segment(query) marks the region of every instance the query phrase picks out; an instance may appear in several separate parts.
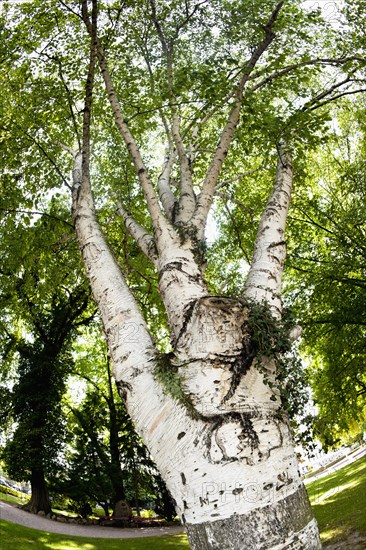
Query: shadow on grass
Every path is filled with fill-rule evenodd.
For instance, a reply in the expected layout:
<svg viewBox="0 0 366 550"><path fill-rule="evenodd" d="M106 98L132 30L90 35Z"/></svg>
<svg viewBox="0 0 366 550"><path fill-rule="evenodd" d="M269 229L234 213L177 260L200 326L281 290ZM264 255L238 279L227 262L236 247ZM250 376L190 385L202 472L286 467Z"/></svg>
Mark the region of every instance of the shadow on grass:
<svg viewBox="0 0 366 550"><path fill-rule="evenodd" d="M321 533L321 538L323 542L331 543L346 539L350 532L358 532L362 536L366 536L366 516L364 512L366 504L366 458L364 457L330 475L310 483L307 488L312 505Z"/></svg>
<svg viewBox="0 0 366 550"><path fill-rule="evenodd" d="M70 537L53 533L49 533L32 529L10 522L0 520L0 545L1 549L18 550L26 550L30 549L43 550L147 550L189 550L188 542L185 535L158 536L154 537L135 539L103 539L80 537Z"/></svg>

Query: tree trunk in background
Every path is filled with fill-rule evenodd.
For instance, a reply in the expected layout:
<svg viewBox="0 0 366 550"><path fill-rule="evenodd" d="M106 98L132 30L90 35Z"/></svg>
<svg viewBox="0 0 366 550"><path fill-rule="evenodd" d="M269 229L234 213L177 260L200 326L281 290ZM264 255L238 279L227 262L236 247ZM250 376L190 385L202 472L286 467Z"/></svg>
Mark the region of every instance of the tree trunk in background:
<svg viewBox="0 0 366 550"><path fill-rule="evenodd" d="M48 491L47 485L44 477L44 473L42 469L38 468L33 468L31 474L31 490L32 492L30 501L22 507L24 509L32 513L37 514L40 512L44 512L46 515L51 513L51 504Z"/></svg>
<svg viewBox="0 0 366 550"><path fill-rule="evenodd" d="M125 500L126 496L125 495L123 474L120 465L119 461L114 463L112 457L112 462L108 470L109 477L111 481L112 485L113 495L112 499L112 503L114 510L112 515L116 515L115 511L117 503L121 501Z"/></svg>
<svg viewBox="0 0 366 550"><path fill-rule="evenodd" d="M108 517L110 515L109 512L109 506L108 502L104 503L103 501L103 503L99 502L98 504L102 507L105 515L106 516Z"/></svg>
<svg viewBox="0 0 366 550"><path fill-rule="evenodd" d="M132 470L133 483L134 499L136 514L139 518L141 515L139 500L139 474L137 469L134 464Z"/></svg>
<svg viewBox="0 0 366 550"><path fill-rule="evenodd" d="M109 362L107 360L108 380L108 400L107 398L109 413L109 449L111 460L108 470L110 479L112 484L113 493L113 497L112 501L114 510L113 515L116 515L116 506L119 501L123 501L126 498L124 486L124 477L120 461L119 436L119 427L117 423L117 413L114 398L112 384L112 377Z"/></svg>

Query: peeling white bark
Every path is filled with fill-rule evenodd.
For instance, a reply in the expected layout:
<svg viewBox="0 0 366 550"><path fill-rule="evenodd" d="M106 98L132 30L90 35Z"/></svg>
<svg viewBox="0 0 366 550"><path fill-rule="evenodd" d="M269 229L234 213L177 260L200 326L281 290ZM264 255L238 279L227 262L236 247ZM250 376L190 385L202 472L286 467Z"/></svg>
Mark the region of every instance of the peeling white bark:
<svg viewBox="0 0 366 550"><path fill-rule="evenodd" d="M173 231L170 243L165 241L166 245L160 245L158 269L159 273L159 292L164 302L173 341L178 338L184 323L184 319L190 307L197 299L207 295L207 290L203 281L202 274L194 258L191 242L180 243L179 236Z"/></svg>
<svg viewBox="0 0 366 550"><path fill-rule="evenodd" d="M157 362L155 351L144 320L101 233L95 218L91 194L78 187L81 171L79 156L74 171L74 216L78 240L96 301L100 310L114 368L114 376L129 413L148 448L176 502L177 511L187 526L192 550L264 549L285 547L304 550L321 548L302 485L287 420L279 411L279 401L271 401L272 392L264 382L251 351L246 322L248 313L247 307L237 301L208 295L189 244L182 247L173 233L168 247L159 249L160 286L176 342L175 362L183 389L191 405L187 407L177 402L157 380L154 372ZM253 547L255 537L266 538L267 542ZM228 525L236 529L235 536L229 536Z"/></svg>
<svg viewBox="0 0 366 550"><path fill-rule="evenodd" d="M230 352L232 363L240 349L239 342L242 335L236 320L240 318L245 324L245 311L239 312L239 306L233 307L234 315L231 319L228 311L215 305L213 315L201 317L210 298L202 298L204 307L199 309L178 342L177 362L186 358L188 364L178 369L178 375L182 377L183 387L192 402L192 411L186 409L167 394L154 377L155 359L151 341L144 323L113 259L105 248L105 242L96 235L94 224L84 216L77 220L79 240L96 300L100 309L114 366L114 375L128 411L151 453L176 502L177 511L191 532L205 524L210 535L207 548L225 550L229 548L242 549L244 540L254 539L256 529L237 545L218 545L214 522L256 514L260 529L268 529L267 514L259 512L265 507L287 506L284 502L302 488L287 422L270 399L270 392L253 365L241 380L230 399L223 402L231 383L230 364L224 362ZM278 520L283 537L289 540L293 537L285 520L287 511ZM307 529L309 510L303 517L300 509L298 520L301 532ZM226 341L222 342L222 329L216 334L217 325L230 327ZM320 548L312 543L309 535L304 544L295 548ZM197 331L208 320L209 333ZM202 550L201 544L195 545L192 533L191 548ZM209 320L219 318L223 322L210 325Z"/></svg>
<svg viewBox="0 0 366 550"><path fill-rule="evenodd" d="M120 134L124 141L134 165L135 170L140 182L146 201L147 205L155 230L165 231L167 227L167 222L161 211L158 199L148 173L138 146L135 139L130 130L123 116L118 98L114 88L109 69L102 45L97 39L97 50L100 69L105 83L105 86L114 117L116 126Z"/></svg>
<svg viewBox="0 0 366 550"><path fill-rule="evenodd" d="M186 152L180 132L180 123L178 114L176 108L173 109L172 124L172 135L177 149L180 162L180 168L181 172L180 177L180 189L179 206L174 220L178 223L187 223L192 217L195 211L196 205L195 195L193 190L192 173L189 157Z"/></svg>
<svg viewBox="0 0 366 550"><path fill-rule="evenodd" d="M127 405L155 460L176 502L178 512L189 528L192 549L202 550L201 543L194 543L196 529L201 530L203 525L208 538L207 549L251 548L252 539L271 529L267 519L276 516L276 524L282 538L275 537L262 548L276 548L279 540L287 541L290 548L320 548L319 541L315 534L308 503L303 504L298 515L288 507L305 498L287 422L279 411L279 404L271 401L271 392L253 363L238 385L231 398L224 402L232 380L230 367L240 355L241 349L240 343L246 335L245 331L246 309L233 301L205 296L198 301L185 330L177 344L176 362L183 365L177 369L186 394L191 400L193 417L181 406L167 395L162 395L158 385L153 386L141 372L137 381L130 376L128 380L133 390L127 393ZM230 537L219 545L215 524L222 530L221 522L241 518L244 523L248 516L256 518L256 526L248 534L241 524L242 534L236 532L237 542L233 545ZM296 517L298 526L286 524L289 513ZM303 546L298 543L300 531L304 541Z"/></svg>
<svg viewBox="0 0 366 550"><path fill-rule="evenodd" d="M286 254L285 233L286 223L291 196L293 173L291 157L288 148L280 144L277 167L277 173L274 187L261 219L256 239L252 263L244 288L244 296L258 302L267 301L275 315L280 316L282 306L280 297L282 276Z"/></svg>

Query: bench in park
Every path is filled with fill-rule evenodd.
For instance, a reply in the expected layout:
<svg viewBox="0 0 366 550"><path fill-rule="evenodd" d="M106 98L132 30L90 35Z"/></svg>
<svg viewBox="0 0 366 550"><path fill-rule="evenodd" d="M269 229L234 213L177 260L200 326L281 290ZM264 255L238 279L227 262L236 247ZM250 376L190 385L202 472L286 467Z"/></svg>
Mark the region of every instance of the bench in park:
<svg viewBox="0 0 366 550"><path fill-rule="evenodd" d="M103 526L116 526L120 527L121 526L125 527L131 525L131 518L126 516L117 517L115 516L101 516L99 519L99 524Z"/></svg>
<svg viewBox="0 0 366 550"><path fill-rule="evenodd" d="M158 526L162 525L166 521L162 518L158 517L151 518L147 518L138 516L127 517L129 516L123 516L119 517L113 516L101 516L99 519L99 524L103 526L130 527L129 526L135 527L139 527L143 526L147 527Z"/></svg>
<svg viewBox="0 0 366 550"><path fill-rule="evenodd" d="M150 518L138 516L133 516L131 519L131 524L138 527L141 526L160 526L165 523L165 519L158 517L154 517Z"/></svg>

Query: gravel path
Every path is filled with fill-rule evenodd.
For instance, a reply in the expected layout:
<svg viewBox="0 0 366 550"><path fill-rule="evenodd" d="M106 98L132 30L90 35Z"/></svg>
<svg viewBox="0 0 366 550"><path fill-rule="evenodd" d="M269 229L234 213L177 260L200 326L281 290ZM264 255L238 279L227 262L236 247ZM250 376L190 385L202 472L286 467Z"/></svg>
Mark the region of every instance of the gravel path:
<svg viewBox="0 0 366 550"><path fill-rule="evenodd" d="M182 526L164 527L119 528L98 526L84 526L58 522L26 512L1 500L0 503L0 518L9 521L28 527L44 531L73 536L77 536L93 538L112 538L121 539L136 538L183 533L184 529Z"/></svg>

